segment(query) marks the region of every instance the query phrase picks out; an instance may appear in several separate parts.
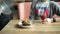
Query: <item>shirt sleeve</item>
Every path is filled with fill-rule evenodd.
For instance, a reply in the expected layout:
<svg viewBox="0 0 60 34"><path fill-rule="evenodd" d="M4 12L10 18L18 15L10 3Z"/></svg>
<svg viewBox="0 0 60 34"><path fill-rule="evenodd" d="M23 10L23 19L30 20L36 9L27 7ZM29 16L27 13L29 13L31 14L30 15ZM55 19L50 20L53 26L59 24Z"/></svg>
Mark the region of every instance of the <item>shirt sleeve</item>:
<svg viewBox="0 0 60 34"><path fill-rule="evenodd" d="M53 6L54 12L55 14L59 16L60 16L60 7L57 2L52 2L52 3L54 7Z"/></svg>

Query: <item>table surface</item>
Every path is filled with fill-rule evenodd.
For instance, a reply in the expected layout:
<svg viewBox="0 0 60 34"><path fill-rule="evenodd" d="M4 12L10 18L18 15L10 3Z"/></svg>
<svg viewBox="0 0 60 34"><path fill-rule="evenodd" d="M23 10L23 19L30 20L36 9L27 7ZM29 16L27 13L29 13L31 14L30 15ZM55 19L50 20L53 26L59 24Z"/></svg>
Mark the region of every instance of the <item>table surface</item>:
<svg viewBox="0 0 60 34"><path fill-rule="evenodd" d="M53 23L49 24L42 24L38 22L38 20L33 21L35 22L35 23L33 27L31 28L26 28L28 29L24 28L26 29L18 27L17 24L21 21L19 20L12 20L2 29L5 30L17 30L24 31L22 30L27 31L60 31L60 22Z"/></svg>
<svg viewBox="0 0 60 34"><path fill-rule="evenodd" d="M15 32L13 31L18 32L22 32L20 31L24 32L31 31L32 33L32 31L36 32L34 31L38 32L42 31L43 32L54 32L59 31L60 33L60 22L53 23L49 24L42 24L37 20L34 21L34 23L35 23L33 27L29 28L21 28L16 25L21 21L19 20L11 20L3 29L0 33L3 32L1 33L6 32L4 33L9 32Z"/></svg>

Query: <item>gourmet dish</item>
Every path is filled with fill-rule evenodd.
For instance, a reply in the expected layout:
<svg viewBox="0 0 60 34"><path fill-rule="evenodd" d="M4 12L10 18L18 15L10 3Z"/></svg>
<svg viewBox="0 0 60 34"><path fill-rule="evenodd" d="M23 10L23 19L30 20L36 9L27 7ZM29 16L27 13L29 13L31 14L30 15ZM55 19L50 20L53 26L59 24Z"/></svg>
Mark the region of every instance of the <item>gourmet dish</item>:
<svg viewBox="0 0 60 34"><path fill-rule="evenodd" d="M26 19L22 21L22 25L25 26L30 26L31 24L30 20Z"/></svg>

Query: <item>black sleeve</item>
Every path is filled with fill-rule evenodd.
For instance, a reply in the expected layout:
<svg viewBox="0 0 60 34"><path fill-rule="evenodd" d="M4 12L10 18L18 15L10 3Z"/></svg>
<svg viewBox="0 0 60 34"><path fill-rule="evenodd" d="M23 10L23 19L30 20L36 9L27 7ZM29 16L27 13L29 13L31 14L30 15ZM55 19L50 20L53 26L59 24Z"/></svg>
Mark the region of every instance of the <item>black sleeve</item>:
<svg viewBox="0 0 60 34"><path fill-rule="evenodd" d="M52 18L55 12L54 9L55 11L55 5L51 2L49 2L49 16L48 14L47 18Z"/></svg>
<svg viewBox="0 0 60 34"><path fill-rule="evenodd" d="M50 1L50 12L48 16L48 18L52 18L54 14L55 14L59 16L60 16L60 7L56 2L52 1L51 3Z"/></svg>
<svg viewBox="0 0 60 34"><path fill-rule="evenodd" d="M60 6L55 2L53 2L54 9L53 7L54 11L54 13L59 16L60 16Z"/></svg>
<svg viewBox="0 0 60 34"><path fill-rule="evenodd" d="M10 15L1 14L0 17L0 31L3 29L12 18L12 17L11 13Z"/></svg>

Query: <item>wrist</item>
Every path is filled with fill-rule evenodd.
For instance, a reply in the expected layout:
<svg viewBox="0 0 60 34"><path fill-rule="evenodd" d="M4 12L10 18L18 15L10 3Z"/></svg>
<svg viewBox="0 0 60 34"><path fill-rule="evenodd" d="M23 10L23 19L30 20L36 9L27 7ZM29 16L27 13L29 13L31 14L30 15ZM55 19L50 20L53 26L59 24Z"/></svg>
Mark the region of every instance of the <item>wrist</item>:
<svg viewBox="0 0 60 34"><path fill-rule="evenodd" d="M56 22L56 20L57 19L53 18L53 22Z"/></svg>

